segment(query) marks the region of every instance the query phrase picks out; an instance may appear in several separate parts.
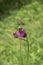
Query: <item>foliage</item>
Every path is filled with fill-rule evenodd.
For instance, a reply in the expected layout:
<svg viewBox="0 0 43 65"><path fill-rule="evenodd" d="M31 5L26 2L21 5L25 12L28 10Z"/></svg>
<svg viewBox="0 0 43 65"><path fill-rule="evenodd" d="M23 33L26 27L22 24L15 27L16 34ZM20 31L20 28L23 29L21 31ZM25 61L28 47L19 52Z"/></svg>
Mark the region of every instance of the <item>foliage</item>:
<svg viewBox="0 0 43 65"><path fill-rule="evenodd" d="M27 52L28 54L27 49L28 51L27 46L27 42L23 40L21 40L22 45L21 43L21 50L20 47L20 40L19 39L15 39L13 36L13 32L17 30L15 28L17 27L16 22L18 19L19 19L27 25L23 26L25 27L28 35L29 45L29 54L28 65L43 65L43 4L39 3L41 2L36 1L34 2L33 2L29 4L24 5L19 9L18 10L19 7L16 8L18 9L14 8L16 9L8 9L10 10L8 11L6 6L4 11L3 10L4 9L3 7L1 12L3 11L4 12L6 11L10 13L11 14L6 17L5 15L5 18L2 20L0 20L0 65L27 65ZM5 13L2 15L4 16L5 14ZM9 6L7 7L9 8Z"/></svg>

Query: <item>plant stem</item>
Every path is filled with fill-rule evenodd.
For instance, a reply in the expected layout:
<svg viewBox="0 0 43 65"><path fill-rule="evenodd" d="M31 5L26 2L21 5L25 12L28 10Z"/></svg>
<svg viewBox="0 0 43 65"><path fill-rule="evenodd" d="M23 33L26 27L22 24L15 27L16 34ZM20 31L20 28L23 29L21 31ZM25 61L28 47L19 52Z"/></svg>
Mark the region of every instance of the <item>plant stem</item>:
<svg viewBox="0 0 43 65"><path fill-rule="evenodd" d="M22 50L21 46L22 42L21 44L21 38L19 38L20 40L20 65L23 65L23 60L21 52L21 48Z"/></svg>
<svg viewBox="0 0 43 65"><path fill-rule="evenodd" d="M28 65L29 57L29 44L28 37L26 37L27 41L27 63L26 64Z"/></svg>

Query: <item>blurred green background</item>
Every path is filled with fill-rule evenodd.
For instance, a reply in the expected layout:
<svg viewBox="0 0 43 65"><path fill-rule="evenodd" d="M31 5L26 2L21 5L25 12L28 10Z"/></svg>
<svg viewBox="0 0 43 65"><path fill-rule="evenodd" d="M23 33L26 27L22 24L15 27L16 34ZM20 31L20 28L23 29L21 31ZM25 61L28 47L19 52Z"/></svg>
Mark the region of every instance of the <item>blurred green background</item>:
<svg viewBox="0 0 43 65"><path fill-rule="evenodd" d="M43 65L43 0L0 0L0 65ZM26 30L27 32L29 44L29 59L27 59L28 57L27 53L28 53L27 49L28 50L27 42L23 40L21 40L21 50L20 47L20 40L19 39L15 39L13 36L13 32L16 31L17 24L16 23L16 22L18 19L25 23L25 26L23 26Z"/></svg>

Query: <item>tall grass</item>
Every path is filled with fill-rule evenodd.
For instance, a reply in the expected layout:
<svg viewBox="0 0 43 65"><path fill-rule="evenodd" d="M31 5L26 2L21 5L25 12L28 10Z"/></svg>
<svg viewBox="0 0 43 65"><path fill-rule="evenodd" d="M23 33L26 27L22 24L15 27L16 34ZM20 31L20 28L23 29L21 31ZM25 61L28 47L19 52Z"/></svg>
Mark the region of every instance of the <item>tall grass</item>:
<svg viewBox="0 0 43 65"><path fill-rule="evenodd" d="M17 11L17 10L10 11L11 15L3 19L5 20L1 21L0 22L0 65L27 65L28 62L28 65L43 65L43 4L42 4L38 2L33 2L30 4L28 4L24 6L21 8L19 8L21 9ZM15 39L13 36L13 32L16 31L16 26L17 28L16 21L18 19L19 19L27 25L24 26L27 32L28 37L29 45L27 45L27 42L23 40ZM29 56L28 54L29 51Z"/></svg>

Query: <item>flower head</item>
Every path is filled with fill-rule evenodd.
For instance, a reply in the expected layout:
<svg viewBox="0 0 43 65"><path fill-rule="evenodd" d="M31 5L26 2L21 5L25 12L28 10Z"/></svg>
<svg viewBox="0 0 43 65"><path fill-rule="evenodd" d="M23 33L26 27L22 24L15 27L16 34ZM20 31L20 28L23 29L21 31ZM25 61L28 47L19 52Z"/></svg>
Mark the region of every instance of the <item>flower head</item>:
<svg viewBox="0 0 43 65"><path fill-rule="evenodd" d="M21 20L17 20L17 24L20 25L25 25Z"/></svg>
<svg viewBox="0 0 43 65"><path fill-rule="evenodd" d="M21 21L19 20L17 20L17 24L20 25L21 23Z"/></svg>
<svg viewBox="0 0 43 65"><path fill-rule="evenodd" d="M19 26L18 29L18 31L16 32L14 32L14 36L18 38L22 38L27 36L26 30L23 28Z"/></svg>

